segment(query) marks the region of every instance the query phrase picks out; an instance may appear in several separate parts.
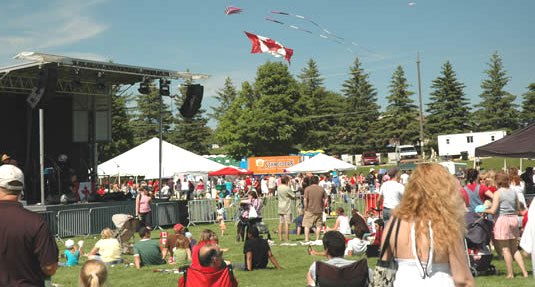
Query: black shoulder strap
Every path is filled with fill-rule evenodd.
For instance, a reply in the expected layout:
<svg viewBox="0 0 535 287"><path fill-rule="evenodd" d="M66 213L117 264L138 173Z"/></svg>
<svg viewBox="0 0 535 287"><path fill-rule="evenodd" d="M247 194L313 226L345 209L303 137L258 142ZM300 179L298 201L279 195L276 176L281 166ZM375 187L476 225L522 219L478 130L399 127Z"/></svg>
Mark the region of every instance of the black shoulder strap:
<svg viewBox="0 0 535 287"><path fill-rule="evenodd" d="M233 287L237 286L233 271L233 268L231 264L227 265L227 267L229 271L230 281L231 279L232 285Z"/></svg>
<svg viewBox="0 0 535 287"><path fill-rule="evenodd" d="M394 257L395 257L397 250L397 248L398 236L401 223L401 219L397 218L395 218L397 224L395 236L395 238L394 253L393 251Z"/></svg>
<svg viewBox="0 0 535 287"><path fill-rule="evenodd" d="M183 286L186 287L187 285L186 286L187 278L187 274L188 268L186 268L184 269L183 278L184 278L183 281Z"/></svg>
<svg viewBox="0 0 535 287"><path fill-rule="evenodd" d="M379 260L382 260L384 253L388 250L390 238L392 233L393 227L396 223L397 218L393 217L394 221L392 223L389 227L385 240L381 248L380 257L379 255ZM397 236L397 231L396 233L396 238Z"/></svg>

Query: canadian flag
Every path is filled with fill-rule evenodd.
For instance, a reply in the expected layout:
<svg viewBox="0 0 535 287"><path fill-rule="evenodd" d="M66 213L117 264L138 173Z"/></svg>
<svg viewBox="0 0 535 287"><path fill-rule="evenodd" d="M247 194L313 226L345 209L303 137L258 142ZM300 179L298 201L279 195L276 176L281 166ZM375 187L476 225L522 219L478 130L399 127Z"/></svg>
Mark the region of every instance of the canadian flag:
<svg viewBox="0 0 535 287"><path fill-rule="evenodd" d="M279 43L271 39L258 35L257 35L244 31L247 36L252 42L252 48L251 53L269 53L276 57L284 57L291 65L290 60L293 54L293 49L286 48Z"/></svg>

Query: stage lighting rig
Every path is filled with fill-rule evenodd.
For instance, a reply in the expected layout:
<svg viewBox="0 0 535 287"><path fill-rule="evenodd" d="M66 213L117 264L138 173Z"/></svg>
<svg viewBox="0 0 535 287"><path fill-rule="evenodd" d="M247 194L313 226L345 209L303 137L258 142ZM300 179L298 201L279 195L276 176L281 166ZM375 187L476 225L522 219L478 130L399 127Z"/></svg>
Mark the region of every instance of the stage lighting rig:
<svg viewBox="0 0 535 287"><path fill-rule="evenodd" d="M73 69L72 83L71 81L72 87L73 89L78 90L81 88L81 81L80 70L79 68L78 68Z"/></svg>
<svg viewBox="0 0 535 287"><path fill-rule="evenodd" d="M102 90L106 89L105 88L105 85L104 72L100 72L100 70L97 75L96 86L97 84L97 89Z"/></svg>
<svg viewBox="0 0 535 287"><path fill-rule="evenodd" d="M160 78L160 94L163 96L170 96L170 80L162 78L161 80Z"/></svg>
<svg viewBox="0 0 535 287"><path fill-rule="evenodd" d="M142 82L141 81L140 85L138 89L138 92L142 94L149 94L150 92L150 80L145 78L144 78Z"/></svg>

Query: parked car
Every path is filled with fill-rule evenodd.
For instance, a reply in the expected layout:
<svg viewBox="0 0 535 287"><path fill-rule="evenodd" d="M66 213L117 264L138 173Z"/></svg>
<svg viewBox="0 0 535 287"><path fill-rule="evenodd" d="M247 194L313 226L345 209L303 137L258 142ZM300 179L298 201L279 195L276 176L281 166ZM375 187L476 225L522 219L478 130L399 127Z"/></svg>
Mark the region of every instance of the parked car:
<svg viewBox="0 0 535 287"><path fill-rule="evenodd" d="M379 158L375 152L363 152L361 158L362 165L378 165L379 163Z"/></svg>

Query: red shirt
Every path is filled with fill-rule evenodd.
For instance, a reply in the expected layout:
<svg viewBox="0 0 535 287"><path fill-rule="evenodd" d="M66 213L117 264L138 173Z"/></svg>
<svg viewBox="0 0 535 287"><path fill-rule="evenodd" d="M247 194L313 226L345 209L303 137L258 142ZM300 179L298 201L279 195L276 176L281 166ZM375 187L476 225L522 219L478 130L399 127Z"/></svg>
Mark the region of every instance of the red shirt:
<svg viewBox="0 0 535 287"><path fill-rule="evenodd" d="M487 198L485 195L485 194L489 189L484 185L480 185L479 190L479 196L482 202L484 202ZM469 204L469 198L465 188L462 188L460 189L461 195L465 201L466 206L470 205ZM466 185L472 192L475 191L477 184L478 183L472 183L474 184L470 184Z"/></svg>
<svg viewBox="0 0 535 287"><path fill-rule="evenodd" d="M251 186L252 184L252 182L250 178L246 178L246 180L245 181L247 186Z"/></svg>
<svg viewBox="0 0 535 287"><path fill-rule="evenodd" d="M352 185L356 185L356 181L354 175L353 178L352 176L350 180Z"/></svg>

